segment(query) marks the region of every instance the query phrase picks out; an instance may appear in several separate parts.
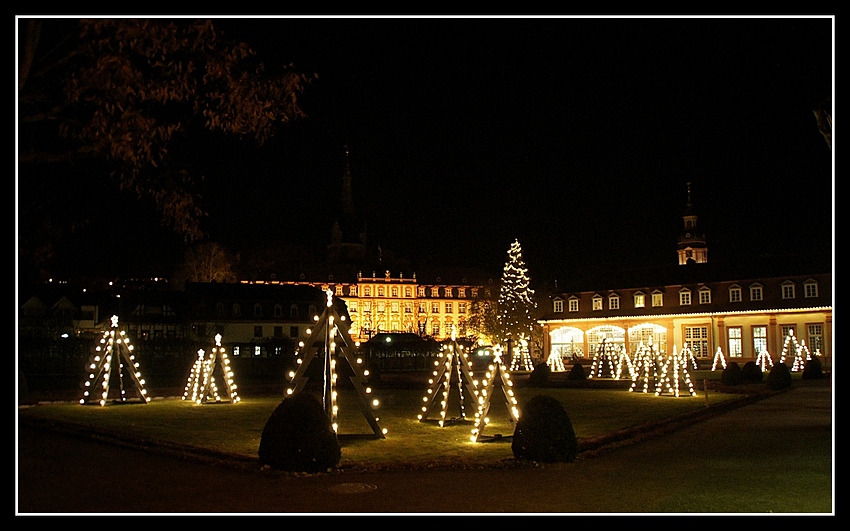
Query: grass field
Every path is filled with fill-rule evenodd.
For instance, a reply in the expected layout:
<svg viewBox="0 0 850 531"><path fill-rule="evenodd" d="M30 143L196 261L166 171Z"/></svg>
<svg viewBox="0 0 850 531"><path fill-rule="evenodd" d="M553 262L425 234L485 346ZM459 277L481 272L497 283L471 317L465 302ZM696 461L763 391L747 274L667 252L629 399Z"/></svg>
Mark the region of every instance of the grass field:
<svg viewBox="0 0 850 531"><path fill-rule="evenodd" d="M443 428L436 421L442 417L442 407L432 408L424 422L418 419L427 385L424 381L420 390L414 386L375 388L374 394L381 404L374 412L380 427L387 432L385 438L377 437L361 411L355 391L340 386L338 436L343 451L339 469L456 466L496 466L513 461L510 439L514 428L507 410L507 400L498 388L491 401L490 420L478 442L471 442L474 414L473 407L468 402L463 414L460 407L460 391L454 386L449 394ZM175 396L157 397L146 404L139 402L84 406L74 402L53 402L19 407L18 420L73 426L92 433L142 444L160 445L233 455L250 462L256 459L262 433L266 422L281 400L281 396L256 396L246 393L238 403L195 404ZM517 384L514 388L519 409L535 394L549 394L561 402L569 415L580 444L614 433L717 406L729 400L739 399L741 394L709 391L708 397L700 388L695 397L683 392L679 397L628 391L628 385L610 388L524 387ZM695 371L693 381L718 380L719 372Z"/></svg>

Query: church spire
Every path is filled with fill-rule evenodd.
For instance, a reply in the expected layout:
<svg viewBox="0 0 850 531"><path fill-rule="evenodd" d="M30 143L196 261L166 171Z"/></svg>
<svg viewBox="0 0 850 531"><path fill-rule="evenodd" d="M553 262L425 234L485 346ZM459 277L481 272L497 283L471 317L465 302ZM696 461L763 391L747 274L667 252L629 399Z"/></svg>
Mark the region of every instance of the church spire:
<svg viewBox="0 0 850 531"><path fill-rule="evenodd" d="M343 176L343 183L342 190L341 205L344 216L351 217L355 215L355 211L353 199L350 167L349 162L349 150L347 144L344 146L345 152L345 164Z"/></svg>
<svg viewBox="0 0 850 531"><path fill-rule="evenodd" d="M689 263L703 263L707 262L707 246L705 237L698 225L698 217L693 211L691 196L691 183L687 182L687 200L686 211L683 217L684 225L683 229L678 239L678 261L680 265L685 265Z"/></svg>

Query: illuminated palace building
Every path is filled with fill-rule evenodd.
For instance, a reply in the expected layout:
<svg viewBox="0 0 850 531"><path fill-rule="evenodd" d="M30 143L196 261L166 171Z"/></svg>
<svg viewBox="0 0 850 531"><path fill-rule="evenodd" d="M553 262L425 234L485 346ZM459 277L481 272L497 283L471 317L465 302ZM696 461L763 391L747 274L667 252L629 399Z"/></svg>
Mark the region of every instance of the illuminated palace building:
<svg viewBox="0 0 850 531"><path fill-rule="evenodd" d="M261 280L241 281L247 284L307 285L331 291L346 304L351 321L349 333L355 341L365 342L378 333L413 333L440 341L450 338L453 332L460 338L475 336L483 340L477 332L470 329L469 322L475 301L489 300L498 295L498 287L494 287L494 279L484 272L472 269L442 268L437 274L422 270L407 276L402 272L394 273L384 267L388 263L386 250L382 255L379 247L367 232L365 221L358 216L353 200L348 152L346 147L342 187L340 215L331 228L331 242L327 247L327 271L302 273L299 280Z"/></svg>
<svg viewBox="0 0 850 531"><path fill-rule="evenodd" d="M696 359L710 363L717 355L740 364L757 360L767 354L774 360L795 358L799 351L818 356L825 366L831 366L832 345L832 273L800 274L798 265L779 259L755 272L743 270L750 265L743 262L728 268L709 263L706 242L691 208L689 183L688 188L688 207L684 217L684 226L678 240L678 264L645 272L628 272L618 279L608 279L574 291L560 291L550 295L545 312L538 321L543 328L545 355L560 355L564 360L590 359L599 354L601 345L631 355L642 348L651 348L663 353L689 348ZM781 271L782 267L798 268L796 272Z"/></svg>

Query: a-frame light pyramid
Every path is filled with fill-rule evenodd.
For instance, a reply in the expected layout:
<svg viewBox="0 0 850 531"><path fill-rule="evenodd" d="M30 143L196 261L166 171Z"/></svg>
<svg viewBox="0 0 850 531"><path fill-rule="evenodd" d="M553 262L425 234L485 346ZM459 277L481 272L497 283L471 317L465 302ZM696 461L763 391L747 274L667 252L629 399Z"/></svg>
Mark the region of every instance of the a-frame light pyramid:
<svg viewBox="0 0 850 531"><path fill-rule="evenodd" d="M337 374L337 366L341 360L347 363L353 373L350 379L359 398L358 404L365 418L375 435L385 439L386 432L379 425L373 411L373 406L378 404L377 400L370 398L371 390L368 386L366 377L369 373L360 366L362 361L357 358L355 344L349 333L350 326L345 317L340 315L333 304L333 291L327 290L327 307L316 320L316 326L308 330L308 337L300 342L296 354L299 366L292 376L290 384L285 393L290 395L302 390L309 379L306 374L311 363L318 362L323 364L323 405L334 430L338 433Z"/></svg>
<svg viewBox="0 0 850 531"><path fill-rule="evenodd" d="M719 345L716 351L711 370L714 371L717 369L719 363L723 367L721 368L726 369L727 365L725 357L720 346Z"/></svg>
<svg viewBox="0 0 850 531"><path fill-rule="evenodd" d="M783 364L788 356L789 346L793 351L794 358L791 370L793 372L804 371L806 358L808 358L808 348L798 343L793 330L790 330L788 335L785 338L779 362ZM805 359L802 354L803 354L804 348L807 355Z"/></svg>
<svg viewBox="0 0 850 531"><path fill-rule="evenodd" d="M198 404L228 402L235 404L240 401L234 381L233 374L225 348L221 346L222 335L218 333L215 337L216 346L211 349L210 355L206 358L204 349L199 349L197 359L192 367L182 399L192 401ZM224 396L219 391L218 383L215 376L217 371L225 384Z"/></svg>
<svg viewBox="0 0 850 531"><path fill-rule="evenodd" d="M664 362L661 369L661 373L656 383L656 397L668 393L676 397L680 397L680 392L681 384L685 384L688 388L688 392L690 396L697 396L688 371L688 360L687 355L678 353L674 344L672 355L668 356Z"/></svg>
<svg viewBox="0 0 850 531"><path fill-rule="evenodd" d="M515 352L511 352L511 361L510 370L515 371L525 370L526 371L532 371L534 368L529 349L527 339L524 335L520 337L519 346L512 347Z"/></svg>
<svg viewBox="0 0 850 531"><path fill-rule="evenodd" d="M118 331L118 315L112 315L110 329L104 331L99 344L95 349L95 353L87 369L89 373L88 379L83 383L84 391L84 396L79 403L84 405L95 403L103 407L108 401L119 402L127 402L136 398L143 403L148 402L144 385L144 380L138 370L139 366L133 354L133 348L124 330Z"/></svg>
<svg viewBox="0 0 850 531"><path fill-rule="evenodd" d="M691 364L694 370L698 370L699 366L695 356L694 355L693 350L689 347L687 342L685 342L681 351L680 354L683 357L686 364Z"/></svg>
<svg viewBox="0 0 850 531"><path fill-rule="evenodd" d="M762 371L766 371L768 367L772 368L774 365L772 358L769 353L766 349L762 349L759 353L755 364L759 365Z"/></svg>
<svg viewBox="0 0 850 531"><path fill-rule="evenodd" d="M552 372L565 372L565 367L563 361L559 352L553 351L549 356L547 360L547 364Z"/></svg>
<svg viewBox="0 0 850 531"><path fill-rule="evenodd" d="M632 392L638 389L639 382L642 383L642 393L648 393L650 382L656 383L660 377L660 364L661 360L657 348L652 345L651 336L647 345L640 343L635 354L634 365L634 370L632 374L632 384L629 391Z"/></svg>
<svg viewBox="0 0 850 531"><path fill-rule="evenodd" d="M438 423L440 427L444 427L450 400L450 395L452 387L452 375L456 373L457 399L460 419L466 420L466 402L475 400L478 395L478 388L470 368L471 362L462 345L457 344L455 328L453 329L450 343L443 345L437 359L434 363L435 368L429 381L429 386L423 399L424 404L421 409L422 413L417 416L421 423L428 420L436 405L440 404L440 416Z"/></svg>
<svg viewBox="0 0 850 531"><path fill-rule="evenodd" d="M519 417L517 402L512 388L513 384L510 378L510 373L502 364L501 355L502 351L501 346L495 346L494 351L494 357L493 364L489 367L484 379L481 380L481 385L478 391L478 411L476 415L476 424L472 431L471 441L476 443L482 435L484 429L489 422L488 414L494 393L497 388L501 390L512 422L515 427Z"/></svg>

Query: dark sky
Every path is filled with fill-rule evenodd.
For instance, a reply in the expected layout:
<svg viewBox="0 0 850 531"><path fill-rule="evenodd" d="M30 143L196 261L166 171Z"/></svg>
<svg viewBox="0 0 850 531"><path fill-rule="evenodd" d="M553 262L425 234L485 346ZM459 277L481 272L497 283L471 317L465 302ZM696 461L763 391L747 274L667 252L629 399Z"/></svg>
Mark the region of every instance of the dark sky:
<svg viewBox="0 0 850 531"><path fill-rule="evenodd" d="M531 275L567 276L573 268L593 268L602 263L647 265L675 261L676 242L687 200L687 182L692 182L692 202L707 235L711 260L735 260L805 248L808 253L829 256L832 222L832 154L818 130L811 108L831 97L833 85L833 18L665 19L641 18L543 18L252 19L217 23L227 34L249 42L270 66L278 60L319 74L319 79L303 102L310 119L287 129L255 166L244 166L239 187L254 181L258 211L249 216L252 224L271 214L276 220L291 195L308 204L319 224L333 213L343 168L343 145L348 144L356 205L371 215L383 246L418 261L436 256L448 263L502 269L511 240L519 238ZM326 244L326 231L316 236Z"/></svg>
<svg viewBox="0 0 850 531"><path fill-rule="evenodd" d="M643 267L676 262L675 249L691 181L693 205L707 235L710 261L746 260L793 251L828 265L831 254L833 186L832 154L817 128L812 108L833 95L834 18L693 18L605 17L592 19L548 16L531 18L297 18L217 19L216 26L228 36L249 43L271 70L283 63L320 76L300 101L309 118L289 126L262 149L211 152L204 194L211 238L238 250L248 245L297 241L326 246L339 199L345 146L349 147L355 205L372 219L369 229L385 248L413 261L502 270L510 243L518 237L532 279L562 278L601 267ZM144 256L158 256L158 250L147 248Z"/></svg>

